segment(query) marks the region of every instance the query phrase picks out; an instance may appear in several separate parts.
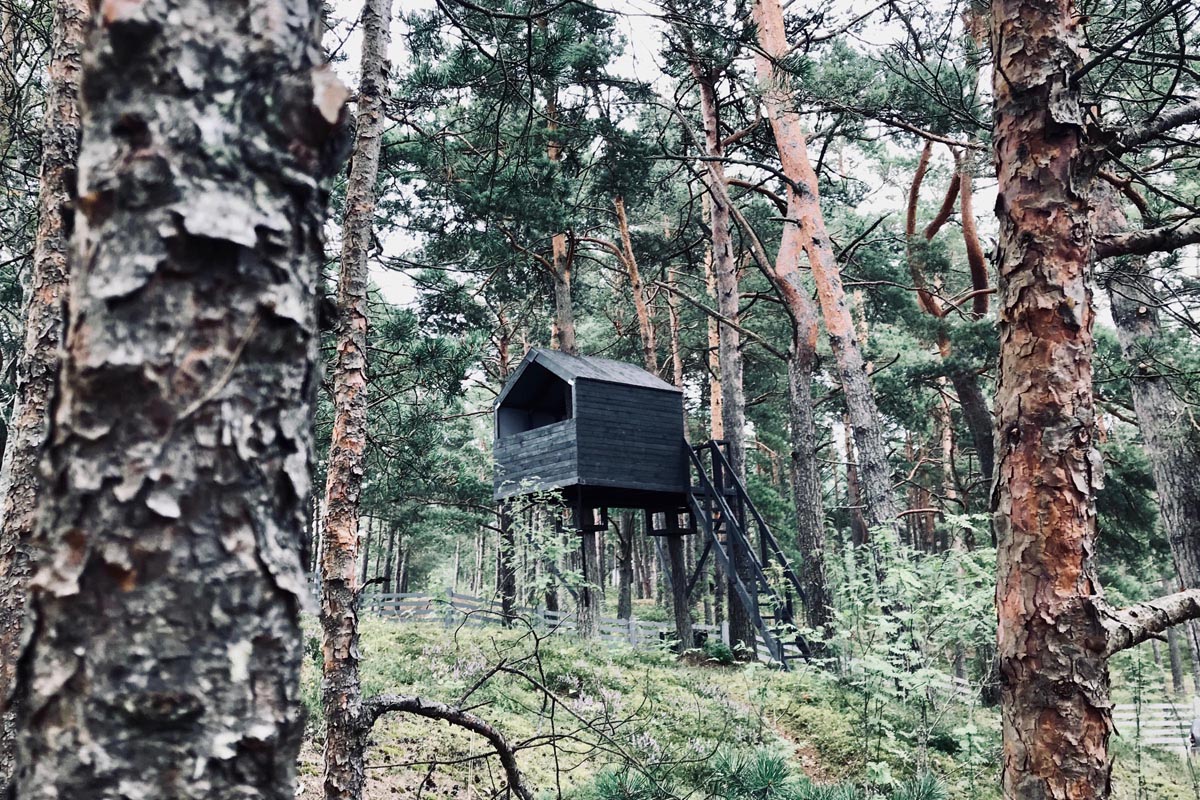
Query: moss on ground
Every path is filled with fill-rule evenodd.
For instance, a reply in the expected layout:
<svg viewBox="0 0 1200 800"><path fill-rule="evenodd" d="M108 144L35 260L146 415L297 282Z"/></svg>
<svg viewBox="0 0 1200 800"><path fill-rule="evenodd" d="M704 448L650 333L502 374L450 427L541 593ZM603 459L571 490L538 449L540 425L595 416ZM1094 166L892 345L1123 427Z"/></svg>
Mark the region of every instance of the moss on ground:
<svg viewBox="0 0 1200 800"><path fill-rule="evenodd" d="M998 797L999 732L996 712L947 704L913 708L888 698L867 698L821 670L803 668L785 673L758 665L679 664L670 654L588 644L567 636L548 637L535 646L529 632L506 631L493 627L450 630L434 624L404 624L370 618L362 620L362 665L365 693L400 692L457 704L464 702L523 747L519 758L530 783L545 793L581 797L602 770L627 763L671 762L681 770L714 757L718 750L767 748L787 754L791 768L819 783L846 781L881 786L929 771L941 778L951 799L988 800ZM485 742L447 725L400 714L383 720L375 729L369 754L367 797L486 797L503 781L494 759L471 758L488 752ZM1197 798L1185 761L1174 753L1143 748L1140 769L1131 744L1115 739L1114 798L1118 799L1193 800ZM301 761L302 799L320 797L319 633L311 621L306 624L307 646L303 696L310 713L309 736ZM560 700L551 720L541 690L524 677L493 669L500 664L525 672ZM547 742L561 736L557 749Z"/></svg>

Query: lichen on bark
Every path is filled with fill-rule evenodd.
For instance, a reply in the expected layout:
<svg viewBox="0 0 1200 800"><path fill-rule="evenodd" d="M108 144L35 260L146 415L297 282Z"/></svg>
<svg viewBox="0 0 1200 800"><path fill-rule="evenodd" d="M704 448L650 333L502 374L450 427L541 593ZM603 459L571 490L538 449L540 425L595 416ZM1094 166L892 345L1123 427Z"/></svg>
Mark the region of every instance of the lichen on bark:
<svg viewBox="0 0 1200 800"><path fill-rule="evenodd" d="M322 64L320 3L266 0L219 8L191 0L103 1L97 9L84 59L78 201L63 362L53 403L44 470L49 488L34 541L47 554L31 583L27 635L18 670L19 756L16 797L172 798L243 797L291 799L302 726L298 684L301 649L299 611L307 596L301 547L309 496L311 410L316 384L316 309L325 195L346 92Z"/></svg>

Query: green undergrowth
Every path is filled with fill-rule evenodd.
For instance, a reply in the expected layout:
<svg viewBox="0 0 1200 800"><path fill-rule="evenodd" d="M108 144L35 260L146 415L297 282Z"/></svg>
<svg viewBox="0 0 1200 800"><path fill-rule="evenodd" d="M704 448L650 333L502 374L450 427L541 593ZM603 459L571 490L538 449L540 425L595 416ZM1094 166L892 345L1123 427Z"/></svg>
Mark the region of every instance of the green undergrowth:
<svg viewBox="0 0 1200 800"><path fill-rule="evenodd" d="M528 781L541 796L585 800L669 800L683 797L728 800L984 800L996 799L1000 757L998 715L992 710L870 697L820 669L802 667L786 673L760 665L726 665L698 653L685 664L670 654L585 643L564 635L537 640L531 632L490 627L451 630L435 624L403 624L377 619L362 619L361 647L364 693L412 694L470 708L520 747L518 758ZM484 740L446 724L395 714L376 725L368 754L368 799L417 794L424 798L488 796L505 781ZM1143 748L1139 767L1130 744L1115 740L1114 798L1197 799L1186 765L1176 754ZM311 620L306 623L307 653L302 694L309 713L309 739L301 762L302 798L315 797L320 771L319 632Z"/></svg>

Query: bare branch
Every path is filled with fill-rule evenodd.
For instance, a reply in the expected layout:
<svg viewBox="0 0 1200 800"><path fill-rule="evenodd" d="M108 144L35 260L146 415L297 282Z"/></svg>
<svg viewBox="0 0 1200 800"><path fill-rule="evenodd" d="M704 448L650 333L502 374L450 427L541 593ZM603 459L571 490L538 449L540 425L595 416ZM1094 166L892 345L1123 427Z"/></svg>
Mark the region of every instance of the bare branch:
<svg viewBox="0 0 1200 800"><path fill-rule="evenodd" d="M488 722L471 713L449 705L415 696L409 696L384 694L363 702L362 727L367 728L385 713L394 712L410 713L431 719L442 720L480 735L487 739L497 753L508 779L509 787L523 800L534 800L534 793L526 783L517 763L515 751L502 734Z"/></svg>
<svg viewBox="0 0 1200 800"><path fill-rule="evenodd" d="M1157 252L1168 252L1188 245L1200 243L1200 219L1192 219L1184 222L1152 228L1119 233L1098 235L1095 242L1095 258L1101 259L1127 255L1144 255Z"/></svg>
<svg viewBox="0 0 1200 800"><path fill-rule="evenodd" d="M1200 589L1189 589L1122 609L1113 609L1103 605L1099 606L1101 624L1106 631L1105 655L1109 656L1153 638L1173 626L1200 617Z"/></svg>

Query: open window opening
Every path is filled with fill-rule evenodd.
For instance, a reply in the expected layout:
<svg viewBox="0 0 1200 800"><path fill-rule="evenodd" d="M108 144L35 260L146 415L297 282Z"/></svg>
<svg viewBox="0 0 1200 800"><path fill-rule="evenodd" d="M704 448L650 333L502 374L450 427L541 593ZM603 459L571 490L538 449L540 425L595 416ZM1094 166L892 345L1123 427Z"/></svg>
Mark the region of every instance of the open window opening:
<svg viewBox="0 0 1200 800"><path fill-rule="evenodd" d="M538 364L529 364L496 412L497 435L500 439L567 420L572 417L571 385Z"/></svg>

